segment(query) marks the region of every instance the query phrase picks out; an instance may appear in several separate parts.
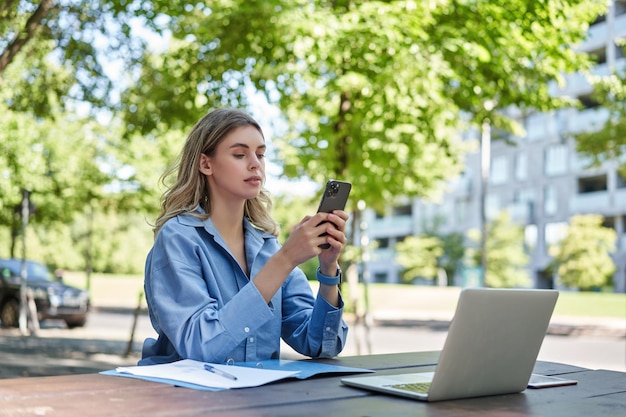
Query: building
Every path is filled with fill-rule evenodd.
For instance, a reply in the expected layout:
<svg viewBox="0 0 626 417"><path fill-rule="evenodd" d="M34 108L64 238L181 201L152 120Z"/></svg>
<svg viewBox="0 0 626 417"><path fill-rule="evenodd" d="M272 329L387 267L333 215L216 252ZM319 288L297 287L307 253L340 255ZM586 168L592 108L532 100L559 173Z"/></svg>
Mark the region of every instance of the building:
<svg viewBox="0 0 626 417"><path fill-rule="evenodd" d="M590 100L591 86L581 74L568 77L567 88L553 92L579 98L586 107L581 110L570 108L548 113L537 113L525 116L513 114L526 128L526 137L508 137L516 146L507 145L504 141L491 140L489 181L485 189L484 207L487 220L491 219L502 210L508 210L512 218L525 227L526 242L530 250L529 273L537 288L550 288L554 286L553 278L543 272L552 258L547 252L548 247L562 238L569 219L576 214L598 213L606 218L605 224L616 229L618 251L614 257L617 268L614 278L616 292L626 292L626 180L617 172L618 161L609 162L598 168L588 168L588 163L575 151L575 143L567 135L585 130L595 123L602 123L607 117L607 111L597 106ZM450 188L437 203L415 199L393 208L382 217L368 211L365 215L369 240L378 243L367 264L368 278L373 282L400 282L401 267L395 263L395 244L410 235L420 235L422 224L429 224L438 216L443 222L440 228L441 233L464 232L472 228L480 229L482 208L480 150L467 155L464 174L450 184ZM598 57L594 72L597 76L609 74L612 68L623 68L625 60L621 47L616 45L616 40L626 38L626 1L615 1L606 16L599 19L590 27L588 39L580 46L581 50ZM480 141L480 132L465 132L464 139Z"/></svg>

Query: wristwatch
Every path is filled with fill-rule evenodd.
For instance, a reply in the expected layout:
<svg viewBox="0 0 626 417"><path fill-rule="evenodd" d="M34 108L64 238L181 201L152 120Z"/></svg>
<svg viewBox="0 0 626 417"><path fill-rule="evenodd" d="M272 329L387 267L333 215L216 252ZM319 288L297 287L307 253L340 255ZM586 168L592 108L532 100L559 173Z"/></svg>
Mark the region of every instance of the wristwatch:
<svg viewBox="0 0 626 417"><path fill-rule="evenodd" d="M318 267L316 272L316 276L318 281L323 284L330 285L339 285L341 281L342 273L341 269L337 266L337 275L335 276L328 276L321 273L320 267Z"/></svg>

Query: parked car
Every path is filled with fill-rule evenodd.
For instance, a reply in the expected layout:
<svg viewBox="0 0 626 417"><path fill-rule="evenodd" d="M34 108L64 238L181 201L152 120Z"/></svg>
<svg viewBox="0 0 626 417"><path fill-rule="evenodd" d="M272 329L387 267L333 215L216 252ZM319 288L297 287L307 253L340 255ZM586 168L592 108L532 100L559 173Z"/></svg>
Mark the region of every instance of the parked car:
<svg viewBox="0 0 626 417"><path fill-rule="evenodd" d="M69 328L81 327L86 323L90 306L90 299L87 291L64 284L61 277L55 277L45 265L31 260L26 260L27 287L31 289L37 310L39 320L54 319L62 319ZM19 322L20 290L22 259L0 259L0 320L2 327L18 327Z"/></svg>

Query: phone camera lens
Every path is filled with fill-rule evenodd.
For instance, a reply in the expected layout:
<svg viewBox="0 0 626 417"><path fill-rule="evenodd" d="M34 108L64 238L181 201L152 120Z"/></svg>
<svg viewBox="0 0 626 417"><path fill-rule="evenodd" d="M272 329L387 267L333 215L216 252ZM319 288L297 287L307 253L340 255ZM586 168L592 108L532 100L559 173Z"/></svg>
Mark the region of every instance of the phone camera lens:
<svg viewBox="0 0 626 417"><path fill-rule="evenodd" d="M328 195L330 196L334 196L338 193L339 189L339 184L332 182L329 186L329 190Z"/></svg>

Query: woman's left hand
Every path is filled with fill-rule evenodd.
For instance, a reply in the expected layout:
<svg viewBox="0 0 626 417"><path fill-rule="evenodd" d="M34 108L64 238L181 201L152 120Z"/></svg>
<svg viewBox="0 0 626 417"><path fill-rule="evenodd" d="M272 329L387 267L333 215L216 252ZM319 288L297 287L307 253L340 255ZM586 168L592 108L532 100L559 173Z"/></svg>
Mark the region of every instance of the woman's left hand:
<svg viewBox="0 0 626 417"><path fill-rule="evenodd" d="M318 256L319 259L321 272L332 276L336 275L337 262L347 242L347 239L345 234L346 224L350 216L344 211L340 210L336 210L328 214L327 223L325 223L326 228L325 232L328 233L326 240L330 247L322 250Z"/></svg>

